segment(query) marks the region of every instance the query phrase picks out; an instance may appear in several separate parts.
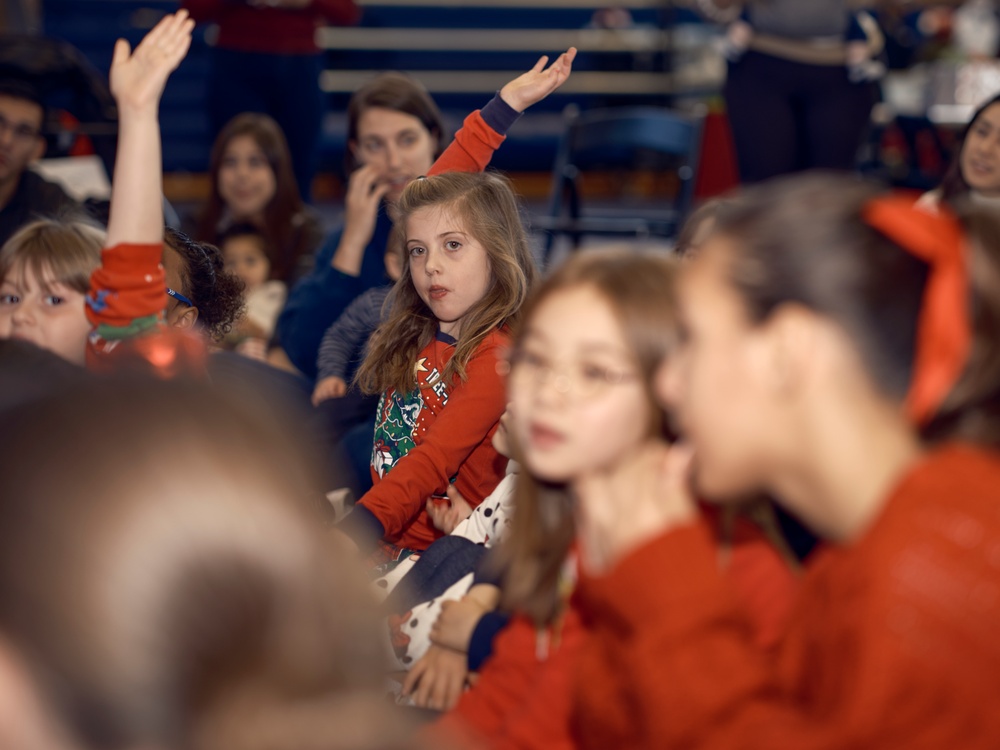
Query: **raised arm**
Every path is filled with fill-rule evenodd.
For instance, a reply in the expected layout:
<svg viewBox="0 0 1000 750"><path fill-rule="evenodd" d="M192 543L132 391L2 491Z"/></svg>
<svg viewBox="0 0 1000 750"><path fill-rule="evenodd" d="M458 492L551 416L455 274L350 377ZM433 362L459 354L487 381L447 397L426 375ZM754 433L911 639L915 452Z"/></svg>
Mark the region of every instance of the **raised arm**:
<svg viewBox="0 0 1000 750"><path fill-rule="evenodd" d="M163 18L133 51L125 40L119 39L115 46L110 75L111 89L119 109L119 139L113 182L107 243L109 247L124 243L137 244L154 244L162 242L163 226L162 195L162 166L158 109L161 95L168 77L184 57L190 45L193 22L184 9Z"/></svg>
<svg viewBox="0 0 1000 750"><path fill-rule="evenodd" d="M429 175L453 171L477 172L483 170L489 163L496 149L501 145L509 128L526 109L542 100L559 88L569 77L577 50L571 47L547 68L548 56L542 56L532 69L504 85L497 96L484 107L470 114L465 120L452 142L431 167Z"/></svg>

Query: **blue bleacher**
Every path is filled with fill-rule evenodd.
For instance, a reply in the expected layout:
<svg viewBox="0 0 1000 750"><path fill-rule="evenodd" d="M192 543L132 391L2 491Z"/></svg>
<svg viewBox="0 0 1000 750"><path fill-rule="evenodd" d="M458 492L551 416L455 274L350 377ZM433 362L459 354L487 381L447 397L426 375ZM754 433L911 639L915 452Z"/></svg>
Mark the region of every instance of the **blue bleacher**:
<svg viewBox="0 0 1000 750"><path fill-rule="evenodd" d="M135 45L162 14L178 8L176 0L44 0L45 34L73 43L102 73L108 70L114 41L122 36ZM593 7L505 7L501 2L492 7L436 7L432 4L377 4L380 0L365 1L362 27L376 29L412 29L415 35L430 29L511 29L514 35L518 29L581 29L590 22ZM204 113L204 84L209 57L204 27L199 27L188 58L171 78L163 98L164 167L168 171L206 171L210 147L207 118ZM421 71L526 71L537 59L535 52L509 51L474 52L457 50L399 50L387 51L332 49L325 52L327 69L372 74L379 70L401 69L420 77ZM495 165L506 170L538 170L551 164L562 122L558 113L570 102L585 107L608 103L607 95L577 94L553 96L515 127L508 144L499 153ZM350 93L330 90L324 130L322 168L339 171L344 149L344 110ZM437 92L431 89L452 128L458 125L465 114L484 103L493 92ZM629 69L637 65L637 57L627 52L610 54L581 52L574 70ZM659 29L677 18L665 7L639 7L632 11L636 23ZM669 63L665 52L646 56L638 63L648 70L665 70ZM665 104L669 94L630 97L629 103ZM536 52L552 54L561 50L540 50Z"/></svg>

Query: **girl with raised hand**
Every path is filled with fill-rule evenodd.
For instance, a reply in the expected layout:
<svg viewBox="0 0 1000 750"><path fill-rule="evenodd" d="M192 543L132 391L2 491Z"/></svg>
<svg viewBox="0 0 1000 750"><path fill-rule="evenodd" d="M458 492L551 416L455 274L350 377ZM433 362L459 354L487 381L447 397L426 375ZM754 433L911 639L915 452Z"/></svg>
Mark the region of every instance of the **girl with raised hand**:
<svg viewBox="0 0 1000 750"><path fill-rule="evenodd" d="M377 77L354 93L348 106L348 169L351 173L346 194L345 226L330 237L317 254L315 269L294 288L278 322L276 339L282 351L272 351L272 362L290 364L312 381L317 373L317 354L324 333L355 298L371 288L390 283L383 265L392 226L394 208L407 184L417 177L451 171L480 171L487 165L508 131L523 111L552 93L568 78L576 51L572 47L547 68L545 56L528 72L507 83L487 105L469 115L450 146L442 153L446 136L440 111L423 86L405 74L390 72Z"/></svg>
<svg viewBox="0 0 1000 750"><path fill-rule="evenodd" d="M93 329L88 340L88 363L100 368L121 342L129 342L127 349L166 376L189 368L202 369L205 352L204 341L184 333L196 328L212 338L220 338L230 329L242 306L242 282L224 271L224 260L216 247L193 242L185 234L164 228L160 196L162 173L158 116L159 100L168 77L184 57L189 46L193 24L184 10L163 18L132 52L124 39L117 42L111 66L111 89L118 105L120 125L108 231L101 267L92 273L86 311Z"/></svg>
<svg viewBox="0 0 1000 750"><path fill-rule="evenodd" d="M506 460L490 443L506 404L500 360L536 272L510 182L497 174L453 172L413 181L405 188L397 206L408 262L387 301L388 317L373 335L355 381L365 393L382 393L377 412L371 469L375 486L364 495L342 526L366 553L381 539L379 564L391 566L415 550L422 550L443 534L433 523L424 506L435 498L445 498L450 483L474 507L490 494L505 474Z"/></svg>
<svg viewBox="0 0 1000 750"><path fill-rule="evenodd" d="M1000 732L997 705L1000 658L992 625L1000 614L998 552L1000 545L998 430L1000 289L998 226L988 215L927 214L903 198L843 176L810 175L762 185L720 216L715 231L682 273L679 295L684 342L677 358L657 375L657 401L675 408L686 444L684 451L657 450L583 495L583 560L590 575L580 588L583 607L598 636L583 658L577 684L576 737L582 747L648 746L697 748L993 747ZM828 547L809 560L786 636L773 658L765 658L749 641L685 486L688 470L698 493L724 504L758 491L769 492L826 540ZM630 503L634 513L615 513L616 500Z"/></svg>
<svg viewBox="0 0 1000 750"><path fill-rule="evenodd" d="M157 103L167 76L183 57L189 44L190 22L181 14L164 18L132 54L123 40L116 46L112 69L112 90L119 102L120 132L109 234L79 220L48 219L28 225L0 252L0 337L25 338L74 362L96 365L114 348L118 341L136 339L132 348L165 372L174 371L180 359L151 352L159 344L138 335L155 329L162 323L179 331L194 328L217 340L231 328L242 306L242 283L224 271L222 258L216 248L191 241L181 233L163 227L161 205L148 206L149 196L161 190ZM123 244L139 227L144 238L156 240L141 248ZM204 348L192 342L191 355Z"/></svg>
<svg viewBox="0 0 1000 750"><path fill-rule="evenodd" d="M577 573L577 505L579 495L666 442L667 418L656 404L652 387L654 374L673 349L676 312L673 290L676 266L669 256L628 250L597 251L572 259L547 279L532 298L513 348L509 378L515 454L521 464L511 528L498 548L502 610L515 613L512 622L498 637L476 683L432 731L438 735L469 738L470 746L497 748L572 748L570 713L575 661L586 646L587 635L574 590ZM791 573L757 529L740 520L725 540L730 554L726 574L746 601L758 638L772 638L791 590ZM406 682L419 704L442 710L459 698L466 672L458 671L466 657L441 627L431 633L435 651ZM609 498L615 514L633 514L632 502L625 498ZM646 570L651 589L664 571ZM663 681L674 677L648 665Z"/></svg>

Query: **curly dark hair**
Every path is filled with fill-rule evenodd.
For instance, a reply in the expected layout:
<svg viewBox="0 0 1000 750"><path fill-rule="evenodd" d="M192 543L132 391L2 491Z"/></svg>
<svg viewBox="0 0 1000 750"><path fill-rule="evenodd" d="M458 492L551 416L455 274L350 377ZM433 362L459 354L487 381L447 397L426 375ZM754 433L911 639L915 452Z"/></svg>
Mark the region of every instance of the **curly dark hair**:
<svg viewBox="0 0 1000 750"><path fill-rule="evenodd" d="M243 314L245 284L236 276L224 271L224 259L219 249L214 245L196 242L181 231L166 227L164 237L165 244L179 254L184 261L185 269L182 279L182 291L194 304L198 311L198 323L211 339L218 341L231 331L234 324Z"/></svg>

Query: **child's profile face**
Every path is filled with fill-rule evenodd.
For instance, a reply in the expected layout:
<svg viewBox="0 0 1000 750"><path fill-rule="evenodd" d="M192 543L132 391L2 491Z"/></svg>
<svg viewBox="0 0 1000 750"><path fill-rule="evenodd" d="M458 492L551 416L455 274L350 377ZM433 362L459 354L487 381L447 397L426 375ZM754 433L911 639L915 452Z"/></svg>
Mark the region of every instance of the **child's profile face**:
<svg viewBox="0 0 1000 750"><path fill-rule="evenodd" d="M791 431L786 424L787 388L774 386L776 364L765 326L756 325L747 314L746 302L731 283L731 260L740 247L729 236L711 236L697 256L685 267L677 286L680 319L684 334L679 348L656 375L654 389L658 400L676 416L685 441L696 451L695 480L700 493L715 500L744 497L766 485L766 474L782 457L773 446L783 444ZM780 360L790 359L786 345Z"/></svg>
<svg viewBox="0 0 1000 750"><path fill-rule="evenodd" d="M48 271L37 277L33 270L21 263L11 268L0 286L0 337L24 340L76 364L84 365L86 344L90 326L85 314L85 295L69 286L58 281Z"/></svg>
<svg viewBox="0 0 1000 750"><path fill-rule="evenodd" d="M509 375L508 385L514 414L513 431L529 473L544 481L572 484L594 472L610 470L635 452L649 439L651 405L636 361L610 304L590 285L557 290L538 304L528 321Z"/></svg>
<svg viewBox="0 0 1000 750"><path fill-rule="evenodd" d="M260 286L268 279L270 272L270 262L265 252L260 239L251 235L245 235L228 238L221 249L224 257L226 271L235 275L245 282L247 290Z"/></svg>
<svg viewBox="0 0 1000 750"><path fill-rule="evenodd" d="M484 297L490 286L491 274L488 255L484 247L464 229L464 224L452 211L435 206L428 206L414 212L406 221L406 247L412 282L417 293L439 321L439 331L457 338L460 334L463 321L468 312Z"/></svg>

